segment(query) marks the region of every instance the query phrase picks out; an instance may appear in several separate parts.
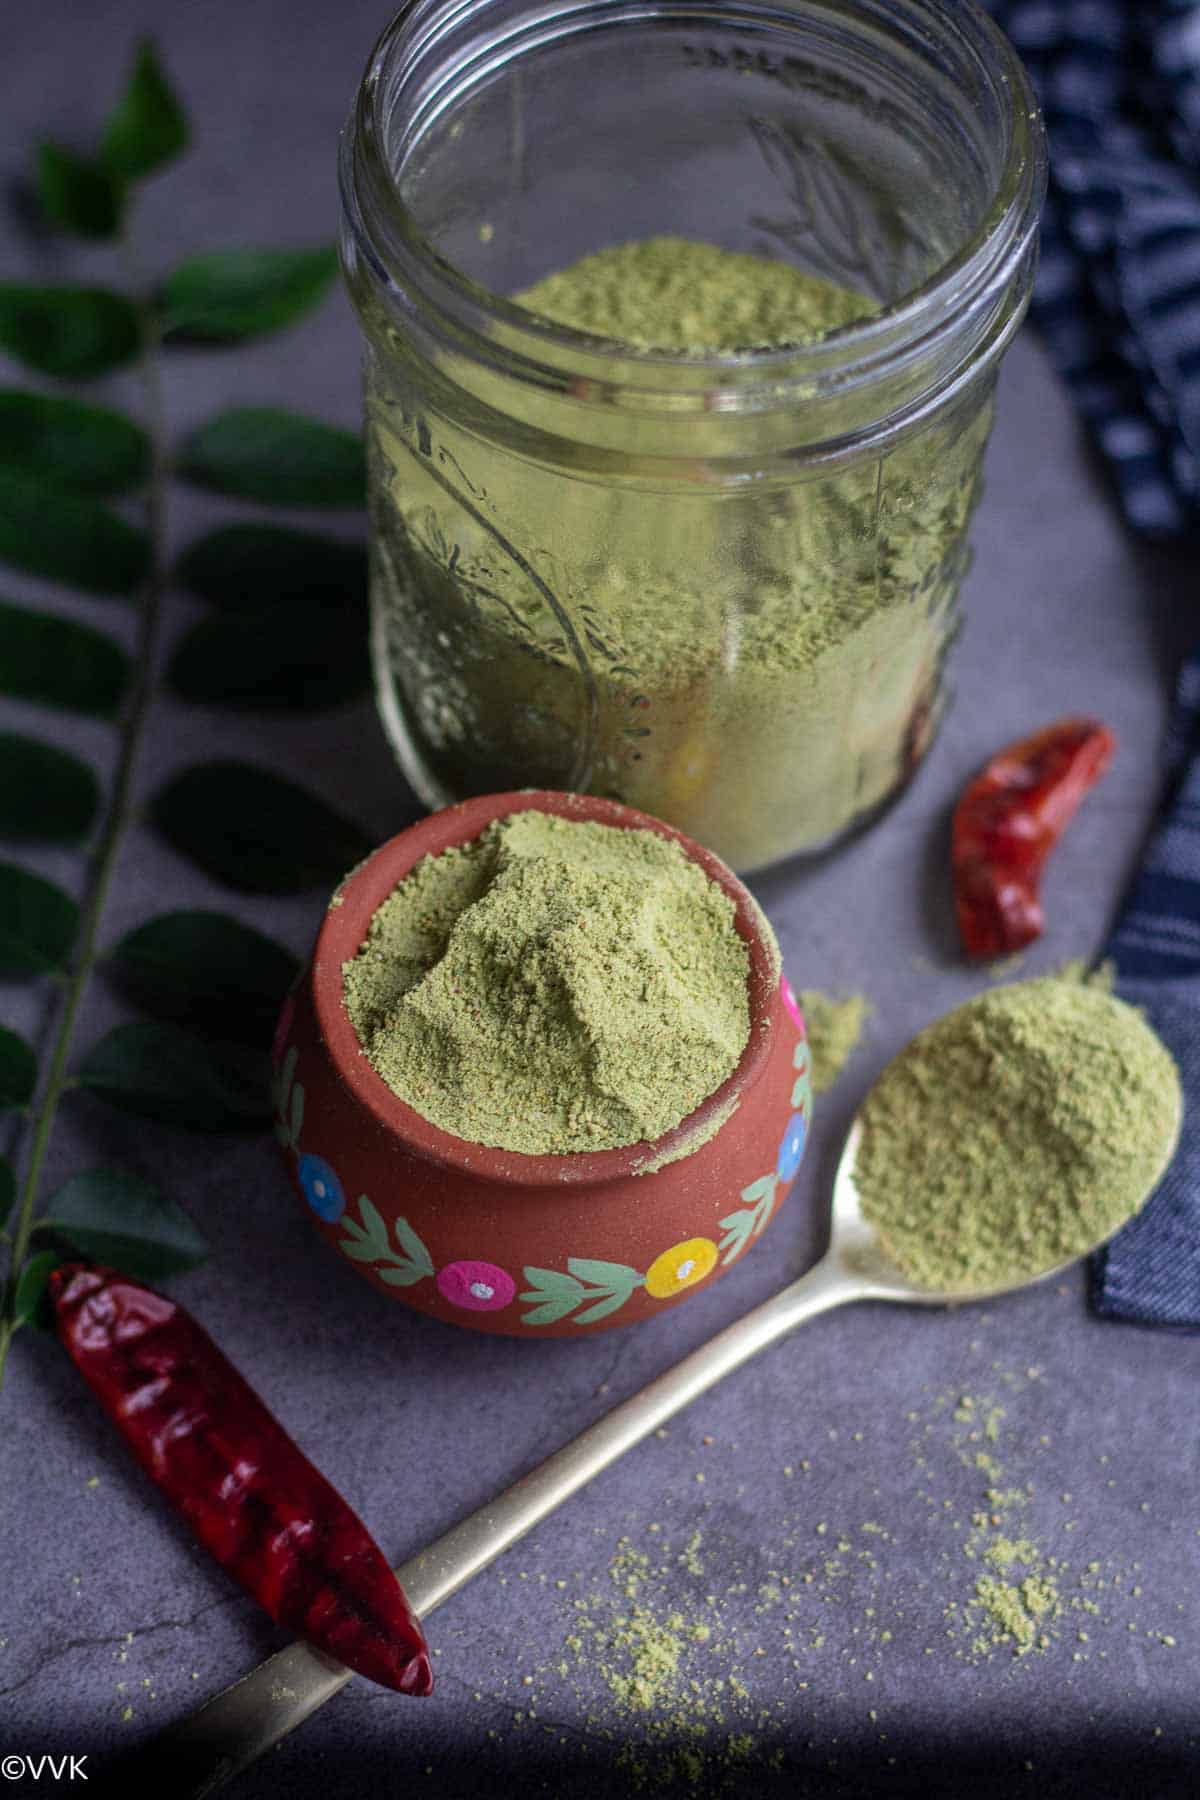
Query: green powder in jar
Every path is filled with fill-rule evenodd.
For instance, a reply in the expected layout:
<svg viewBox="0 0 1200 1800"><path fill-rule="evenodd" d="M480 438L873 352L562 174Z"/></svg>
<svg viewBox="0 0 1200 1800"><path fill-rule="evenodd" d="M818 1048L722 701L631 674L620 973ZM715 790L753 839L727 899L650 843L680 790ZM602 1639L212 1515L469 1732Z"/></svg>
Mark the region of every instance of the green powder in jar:
<svg viewBox="0 0 1200 1800"><path fill-rule="evenodd" d="M778 417L743 421L737 458L729 459L729 422L719 407L690 420L686 458L670 460L653 447L655 423L615 407L593 428L614 445L603 465L569 439L572 421L527 395L527 425L509 430L500 380L478 378L484 409L470 426L446 409L417 410L375 370L367 389L373 515L375 640L385 720L409 777L431 805L505 786L571 787L618 798L671 821L746 871L829 841L892 795L921 758L938 718L941 666L956 625L954 607L992 407L983 386L877 456L863 453L810 471L781 464ZM807 343L877 310L875 301L775 260L672 236L606 248L550 275L513 297L545 317L634 347L699 353Z"/></svg>
<svg viewBox="0 0 1200 1800"><path fill-rule="evenodd" d="M885 1250L912 1280L931 1289L965 1292L1023 1280L1080 1255L1118 1228L1144 1199L1161 1173L1176 1131L1182 1103L1178 1075L1169 1053L1136 1009L1098 988L1049 976L987 991L928 1027L889 1065L864 1104L856 1177L864 1215L877 1226Z"/></svg>
<svg viewBox="0 0 1200 1800"><path fill-rule="evenodd" d="M369 1061L394 1091L431 1122L468 1141L529 1154L556 1154L612 1148L658 1138L681 1122L733 1072L749 1037L748 950L734 923L734 903L676 844L655 834L529 811L492 823L477 840L421 861L377 910L362 950L343 970L346 1006Z"/></svg>
<svg viewBox="0 0 1200 1800"><path fill-rule="evenodd" d="M815 342L833 330L876 312L875 304L860 295L774 259L729 251L704 243L667 235L611 247L584 257L512 297L523 307L570 328L622 342L640 350L705 354Z"/></svg>

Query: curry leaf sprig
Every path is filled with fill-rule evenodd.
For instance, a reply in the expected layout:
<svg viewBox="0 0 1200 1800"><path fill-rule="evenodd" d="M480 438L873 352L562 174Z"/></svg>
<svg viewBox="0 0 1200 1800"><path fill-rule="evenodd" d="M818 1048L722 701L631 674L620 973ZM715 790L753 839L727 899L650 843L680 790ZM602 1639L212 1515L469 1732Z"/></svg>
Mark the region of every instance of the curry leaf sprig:
<svg viewBox="0 0 1200 1800"><path fill-rule="evenodd" d="M197 254L149 286L133 274L125 288L0 281L0 353L51 380L85 382L128 368L141 381L141 419L59 392L0 387L0 562L96 599L133 602L137 616L132 653L102 626L0 597L0 693L28 704L112 722L118 735L116 768L106 789L82 758L27 732L0 733L0 837L12 845L78 846L89 854L82 900L14 861L0 861L0 977L48 982L55 1006L45 1070L24 1038L0 1026L0 1106L25 1114L24 1172L0 1158L0 1241L6 1254L0 1317L0 1382L13 1332L38 1314L46 1282L65 1245L144 1278L174 1274L204 1257L208 1246L187 1214L132 1169L80 1169L43 1203L41 1180L60 1102L77 1089L127 1112L186 1129L221 1132L263 1123L270 1113L264 1046L297 964L289 952L230 916L202 911L164 913L103 947L102 920L126 835L135 818L134 781L152 703L168 592L176 584L209 604L209 614L185 633L168 661L168 683L185 703L275 712L341 705L366 689L365 558L360 544L268 523L240 522L211 529L168 567L167 506L172 479L268 506L360 507L365 485L362 444L356 435L271 407L235 407L208 420L173 454L165 423L164 368L173 342L232 346L296 323L326 295L336 270L331 246L292 249L228 248ZM369 847L361 830L273 771L227 759L178 772L150 801L150 821L178 851L241 892L296 893L337 877ZM138 186L188 147L189 123L148 40L91 156L47 140L36 149L34 184L45 218L68 233L112 243L126 270L136 270L131 227ZM82 1001L99 968L150 1018L120 1025L78 1055L74 1039Z"/></svg>

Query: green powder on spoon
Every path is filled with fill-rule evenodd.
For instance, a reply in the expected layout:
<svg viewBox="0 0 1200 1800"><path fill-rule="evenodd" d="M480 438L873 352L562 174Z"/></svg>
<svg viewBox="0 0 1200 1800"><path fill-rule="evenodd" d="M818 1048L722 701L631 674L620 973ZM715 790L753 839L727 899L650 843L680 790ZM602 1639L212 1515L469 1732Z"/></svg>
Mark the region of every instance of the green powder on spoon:
<svg viewBox="0 0 1200 1800"><path fill-rule="evenodd" d="M985 992L928 1027L889 1065L864 1104L856 1177L863 1214L877 1226L884 1248L909 1278L930 1289L967 1292L1027 1279L1085 1253L1122 1225L1155 1185L1175 1136L1182 1102L1175 1062L1138 1011L1107 992L1075 981L1044 977Z"/></svg>

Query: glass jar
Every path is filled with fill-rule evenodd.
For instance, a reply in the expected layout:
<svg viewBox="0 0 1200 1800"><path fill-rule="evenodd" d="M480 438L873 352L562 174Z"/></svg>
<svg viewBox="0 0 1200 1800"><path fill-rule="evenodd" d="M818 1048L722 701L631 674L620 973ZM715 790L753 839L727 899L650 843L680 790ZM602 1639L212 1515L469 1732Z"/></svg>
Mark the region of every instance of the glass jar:
<svg viewBox="0 0 1200 1800"><path fill-rule="evenodd" d="M373 654L381 718L407 778L427 805L531 785L602 793L664 817L744 871L829 844L897 794L936 729L998 363L1027 306L1045 172L1041 123L1016 54L972 0L575 0L411 0L376 45L342 144L343 267L367 337L366 411L371 501ZM779 258L870 298L879 310L811 345L707 355L647 353L545 321L505 298L592 250L663 233Z"/></svg>

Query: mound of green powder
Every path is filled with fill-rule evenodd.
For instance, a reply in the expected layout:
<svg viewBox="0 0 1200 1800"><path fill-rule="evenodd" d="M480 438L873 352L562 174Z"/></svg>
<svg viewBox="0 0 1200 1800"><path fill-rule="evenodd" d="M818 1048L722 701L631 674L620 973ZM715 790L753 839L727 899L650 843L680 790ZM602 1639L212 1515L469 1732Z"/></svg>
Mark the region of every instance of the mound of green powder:
<svg viewBox="0 0 1200 1800"><path fill-rule="evenodd" d="M666 235L605 248L512 296L522 306L560 324L648 351L683 352L700 355L759 347L808 344L877 309L872 301L775 259L728 251L706 243Z"/></svg>
<svg viewBox="0 0 1200 1800"><path fill-rule="evenodd" d="M798 996L805 1022L812 1064L811 1077L814 1092L819 1094L827 1091L835 1084L848 1060L858 1046L863 1027L873 1010L869 1001L861 994L838 998L815 989L803 989Z"/></svg>
<svg viewBox="0 0 1200 1800"><path fill-rule="evenodd" d="M526 811L495 823L473 842L422 861L377 910L363 948L343 969L346 1006L369 1060L396 1093L431 1122L468 1141L529 1154L555 1154L613 1148L659 1137L681 1122L731 1074L749 1037L748 951L734 924L734 904L676 844L655 834Z"/></svg>
<svg viewBox="0 0 1200 1800"><path fill-rule="evenodd" d="M1168 1052L1135 1009L1097 988L1045 977L985 992L924 1030L888 1068L866 1101L856 1175L864 1213L877 1227L886 1250L911 1279L930 1288L962 1292L1025 1279L1081 1254L1117 1228L1136 1209L1160 1173L1182 1106L1177 1070Z"/></svg>

